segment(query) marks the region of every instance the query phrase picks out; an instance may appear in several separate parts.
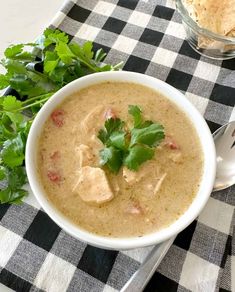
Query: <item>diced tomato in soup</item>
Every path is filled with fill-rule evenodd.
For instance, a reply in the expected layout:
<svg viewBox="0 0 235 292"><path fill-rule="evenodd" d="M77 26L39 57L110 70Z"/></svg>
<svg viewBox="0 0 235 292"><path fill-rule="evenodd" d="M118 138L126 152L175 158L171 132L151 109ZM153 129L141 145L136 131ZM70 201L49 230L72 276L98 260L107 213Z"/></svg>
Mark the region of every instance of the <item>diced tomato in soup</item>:
<svg viewBox="0 0 235 292"><path fill-rule="evenodd" d="M52 120L55 126L60 127L62 127L64 123L64 116L65 112L64 111L60 109L56 109L56 110L52 112L51 117Z"/></svg>
<svg viewBox="0 0 235 292"><path fill-rule="evenodd" d="M116 119L117 117L113 109L111 108L109 109L107 109L104 114L105 119L107 120L113 118L111 119Z"/></svg>
<svg viewBox="0 0 235 292"><path fill-rule="evenodd" d="M50 181L55 182L57 183L61 181L61 177L59 173L55 171L49 171L48 170L47 175Z"/></svg>

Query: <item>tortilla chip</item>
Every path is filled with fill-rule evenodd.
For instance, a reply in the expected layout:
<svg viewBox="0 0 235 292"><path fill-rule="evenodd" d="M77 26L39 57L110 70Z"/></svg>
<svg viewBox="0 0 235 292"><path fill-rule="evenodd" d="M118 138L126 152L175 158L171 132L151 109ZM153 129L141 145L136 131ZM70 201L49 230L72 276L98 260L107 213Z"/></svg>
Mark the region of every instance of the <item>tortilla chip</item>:
<svg viewBox="0 0 235 292"><path fill-rule="evenodd" d="M189 11L193 11L193 13L190 13L192 17L201 27L209 30L215 33L225 36L230 32L235 29L235 0L185 0L186 7Z"/></svg>
<svg viewBox="0 0 235 292"><path fill-rule="evenodd" d="M227 35L227 36L234 37L235 37L235 28L231 30Z"/></svg>

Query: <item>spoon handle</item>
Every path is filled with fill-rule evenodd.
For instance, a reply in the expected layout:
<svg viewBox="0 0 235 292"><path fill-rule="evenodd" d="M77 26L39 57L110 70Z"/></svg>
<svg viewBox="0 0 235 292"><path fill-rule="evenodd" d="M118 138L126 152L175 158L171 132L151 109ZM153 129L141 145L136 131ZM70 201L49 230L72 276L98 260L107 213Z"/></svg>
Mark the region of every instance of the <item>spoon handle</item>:
<svg viewBox="0 0 235 292"><path fill-rule="evenodd" d="M121 290L120 292L138 292L143 291L144 288L161 262L167 252L172 244L175 238L175 236L162 243L155 246L149 254L141 265L140 267L133 275Z"/></svg>

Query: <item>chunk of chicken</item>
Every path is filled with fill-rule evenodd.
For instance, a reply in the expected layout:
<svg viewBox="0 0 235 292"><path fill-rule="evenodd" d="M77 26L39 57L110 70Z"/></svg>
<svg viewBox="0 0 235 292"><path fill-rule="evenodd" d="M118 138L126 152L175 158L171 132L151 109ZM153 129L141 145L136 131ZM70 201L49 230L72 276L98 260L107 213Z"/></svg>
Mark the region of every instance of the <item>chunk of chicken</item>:
<svg viewBox="0 0 235 292"><path fill-rule="evenodd" d="M116 116L112 108L104 106L105 105L100 105L96 107L84 118L85 119L81 122L81 126L85 133L93 134L98 132L103 126L106 119L112 118L116 118Z"/></svg>
<svg viewBox="0 0 235 292"><path fill-rule="evenodd" d="M78 181L73 190L73 192L79 195L84 202L90 203L101 204L109 201L113 199L114 196L109 184L109 183L104 171L102 169L88 166L83 166L85 167L82 167L79 173L79 177Z"/></svg>
<svg viewBox="0 0 235 292"><path fill-rule="evenodd" d="M159 171L160 170L156 169L156 165L152 165L156 163L153 161L149 161L142 165L138 171L133 171L124 166L123 169L123 176L126 182L131 186L140 181L145 177L151 174L153 176L154 176L158 175ZM154 170L154 174L153 172Z"/></svg>
<svg viewBox="0 0 235 292"><path fill-rule="evenodd" d="M155 186L154 191L154 195L156 195L156 194L160 189L165 178L167 174L165 172L163 175L159 177Z"/></svg>
<svg viewBox="0 0 235 292"><path fill-rule="evenodd" d="M79 161L79 165L80 167L92 165L94 162L95 158L92 152L92 149L86 145L82 144L77 147L76 148L76 154L78 157Z"/></svg>
<svg viewBox="0 0 235 292"><path fill-rule="evenodd" d="M105 106L101 105L96 107L84 118L85 119L81 122L81 126L85 133L89 133L89 134L97 132L103 125L105 120L104 114L105 110Z"/></svg>
<svg viewBox="0 0 235 292"><path fill-rule="evenodd" d="M137 200L131 200L128 204L127 208L125 209L125 213L132 215L142 215L144 214L144 210L142 206L141 206L139 201Z"/></svg>
<svg viewBox="0 0 235 292"><path fill-rule="evenodd" d="M178 163L178 164L182 163L182 152L180 151L175 152L175 151L169 154L170 161L171 159L174 163Z"/></svg>

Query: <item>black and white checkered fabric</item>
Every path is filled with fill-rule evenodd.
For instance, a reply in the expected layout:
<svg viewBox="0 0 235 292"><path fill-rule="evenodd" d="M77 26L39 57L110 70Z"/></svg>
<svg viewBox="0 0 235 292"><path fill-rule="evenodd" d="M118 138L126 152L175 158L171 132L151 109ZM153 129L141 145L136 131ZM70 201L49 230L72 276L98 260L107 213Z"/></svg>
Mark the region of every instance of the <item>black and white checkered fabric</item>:
<svg viewBox="0 0 235 292"><path fill-rule="evenodd" d="M108 53L106 61L112 63L124 61L124 69L144 73L163 80L184 92L186 96L198 109L207 121L212 131L235 117L235 60L223 61L210 60L197 54L188 46L179 14L175 11L174 2L162 0L76 0L68 1L54 19L52 25L68 33L73 40L81 43L87 40L93 41L96 49L102 47ZM103 250L89 246L68 235L48 218L31 194L22 205L16 206L0 205L0 290L5 285L16 291L46 291L50 292L75 291L113 292L120 290L147 255L152 247L123 252ZM178 236L148 285L144 291L186 291L210 292L215 291L235 291L235 186L228 189L212 194L205 208L198 218Z"/></svg>

